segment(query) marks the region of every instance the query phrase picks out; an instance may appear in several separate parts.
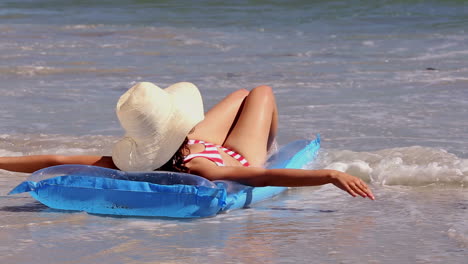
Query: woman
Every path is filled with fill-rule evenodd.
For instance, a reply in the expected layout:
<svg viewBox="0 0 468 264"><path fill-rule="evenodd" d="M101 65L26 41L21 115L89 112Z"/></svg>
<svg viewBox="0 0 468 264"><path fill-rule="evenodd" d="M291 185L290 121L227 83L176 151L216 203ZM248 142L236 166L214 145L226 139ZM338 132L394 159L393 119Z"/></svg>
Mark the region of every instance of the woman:
<svg viewBox="0 0 468 264"><path fill-rule="evenodd" d="M0 157L0 169L30 173L45 167L64 164L83 164L130 171L167 170L187 172L201 176L210 180L230 180L253 186L313 186L331 183L352 195L366 197L374 200L374 196L366 184L360 179L345 173L333 170L267 169L261 167L265 160L276 134L278 121L278 114L274 96L271 88L267 86L258 86L251 91L239 90L229 95L203 115L203 103L198 89L191 83L177 83L165 89L160 88L151 83L143 82L135 85L122 96L117 105L117 114L122 125L126 132L125 136L114 146L112 156L71 156L43 155L16 157Z"/></svg>

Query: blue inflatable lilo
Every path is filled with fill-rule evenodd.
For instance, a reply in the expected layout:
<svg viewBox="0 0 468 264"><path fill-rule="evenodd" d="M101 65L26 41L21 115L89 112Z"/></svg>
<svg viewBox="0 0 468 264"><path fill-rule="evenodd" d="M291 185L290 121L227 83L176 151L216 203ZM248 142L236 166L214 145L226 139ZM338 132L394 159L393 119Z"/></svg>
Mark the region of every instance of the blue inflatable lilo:
<svg viewBox="0 0 468 264"><path fill-rule="evenodd" d="M37 200L53 209L84 211L95 214L189 218L213 216L223 211L241 208L272 197L284 191L287 187L251 187L231 181L211 181L193 174L157 171L151 172L126 172L99 167L80 165L61 165L43 169L34 173L26 180L13 189L9 194L28 192ZM313 141L301 140L290 143L282 148L268 160L266 164L267 168L302 168L314 159L320 147L320 137Z"/></svg>

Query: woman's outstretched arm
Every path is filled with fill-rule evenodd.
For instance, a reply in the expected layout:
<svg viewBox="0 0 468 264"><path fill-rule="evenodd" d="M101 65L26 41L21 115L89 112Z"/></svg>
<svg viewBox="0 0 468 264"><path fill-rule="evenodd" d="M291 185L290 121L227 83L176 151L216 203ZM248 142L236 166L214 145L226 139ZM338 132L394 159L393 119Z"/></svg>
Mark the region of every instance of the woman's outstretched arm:
<svg viewBox="0 0 468 264"><path fill-rule="evenodd" d="M248 185L257 187L270 186L284 186L288 187L315 186L331 183L353 196L360 196L374 200L375 198L368 186L360 179L351 175L335 170L325 170L281 169L269 169L254 167L222 167L210 166L199 164L198 166L194 164L190 169L192 173L197 174L210 180L230 180L239 182Z"/></svg>
<svg viewBox="0 0 468 264"><path fill-rule="evenodd" d="M57 165L72 164L91 165L103 167L108 168L117 169L110 156L89 156L85 155L75 156L49 155L33 155L31 156L7 157L0 157L0 169L17 172L31 173L40 169L48 167Z"/></svg>

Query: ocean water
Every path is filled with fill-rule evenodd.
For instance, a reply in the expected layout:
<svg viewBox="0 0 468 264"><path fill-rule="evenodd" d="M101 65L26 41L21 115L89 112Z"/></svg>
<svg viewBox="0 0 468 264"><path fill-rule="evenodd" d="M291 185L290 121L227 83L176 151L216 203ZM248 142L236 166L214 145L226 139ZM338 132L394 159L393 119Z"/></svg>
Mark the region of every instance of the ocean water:
<svg viewBox="0 0 468 264"><path fill-rule="evenodd" d="M0 156L36 154L109 154L113 143L123 134L113 110L118 97L137 81L151 81L162 87L181 81L191 81L200 88L207 109L233 90L267 84L274 88L280 112L278 144L322 134L323 148L317 160L309 168L332 168L348 172L367 181L376 195L377 201L353 198L332 186L294 188L272 200L208 219L184 220L107 217L48 209L27 195L7 196L7 192L29 175L0 171L0 263L178 263L465 263L468 258L468 86L468 15L467 0L314 1L164 1L124 0L110 1L2 0L0 6Z"/></svg>

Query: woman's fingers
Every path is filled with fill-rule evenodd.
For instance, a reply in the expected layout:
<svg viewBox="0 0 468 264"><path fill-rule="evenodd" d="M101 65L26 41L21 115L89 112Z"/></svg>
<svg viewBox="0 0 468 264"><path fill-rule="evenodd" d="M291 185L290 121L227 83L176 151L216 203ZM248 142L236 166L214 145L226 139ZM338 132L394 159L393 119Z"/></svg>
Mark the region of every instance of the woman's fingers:
<svg viewBox="0 0 468 264"><path fill-rule="evenodd" d="M351 187L355 193L359 194L362 197L366 198L367 196L367 194L365 190L362 186L363 185L355 184L353 185L351 185Z"/></svg>
<svg viewBox="0 0 468 264"><path fill-rule="evenodd" d="M375 198L368 186L361 180L359 180L359 183L355 186L360 190L362 194L361 196L371 198L369 199L375 200Z"/></svg>
<svg viewBox="0 0 468 264"><path fill-rule="evenodd" d="M345 189L351 196L356 197L357 195L354 191L352 187L349 185L345 185Z"/></svg>
<svg viewBox="0 0 468 264"><path fill-rule="evenodd" d="M372 199L370 200L375 200L375 198L370 189L365 182L358 178L348 174L344 173L339 173L337 177L335 179L337 180L334 184L338 187L347 192L352 196L355 197L359 195L360 196L366 198L366 197Z"/></svg>
<svg viewBox="0 0 468 264"><path fill-rule="evenodd" d="M375 198L368 186L361 180L356 178L355 180L350 182L346 184L344 184L345 189L351 196L355 197L358 195L364 198L370 198L371 200L375 200Z"/></svg>

